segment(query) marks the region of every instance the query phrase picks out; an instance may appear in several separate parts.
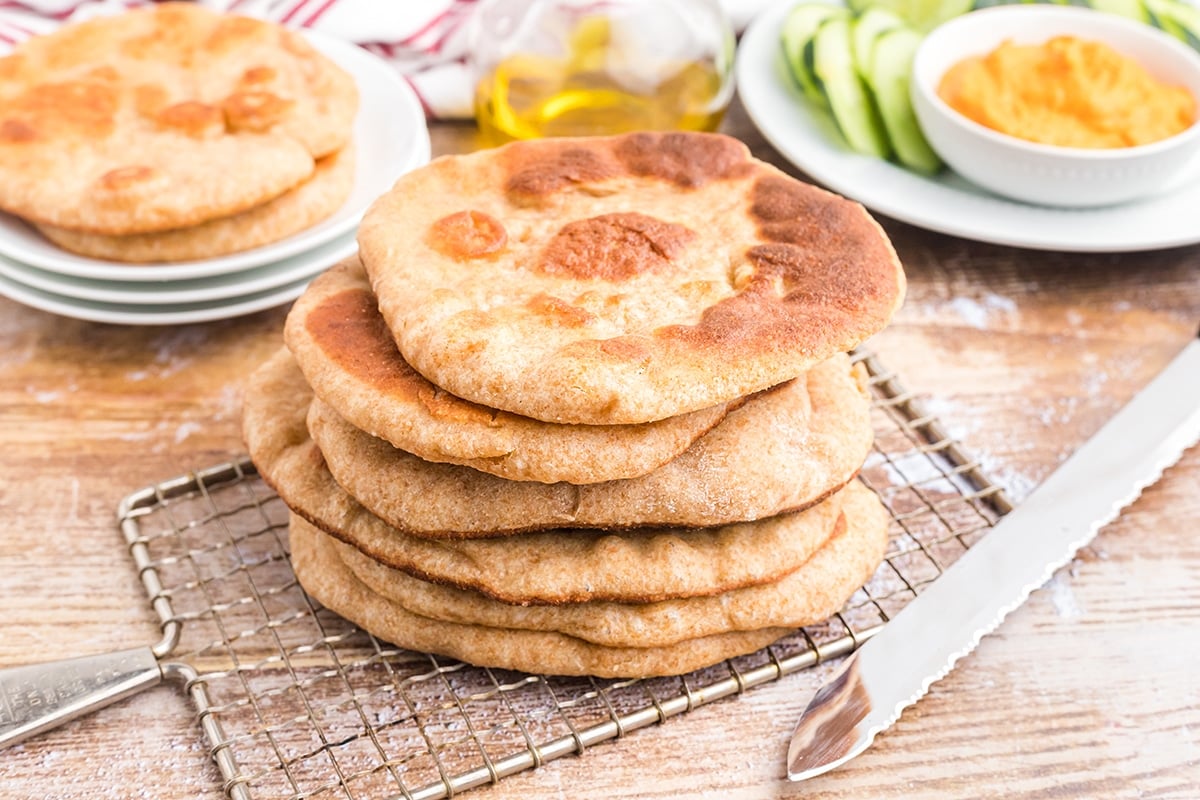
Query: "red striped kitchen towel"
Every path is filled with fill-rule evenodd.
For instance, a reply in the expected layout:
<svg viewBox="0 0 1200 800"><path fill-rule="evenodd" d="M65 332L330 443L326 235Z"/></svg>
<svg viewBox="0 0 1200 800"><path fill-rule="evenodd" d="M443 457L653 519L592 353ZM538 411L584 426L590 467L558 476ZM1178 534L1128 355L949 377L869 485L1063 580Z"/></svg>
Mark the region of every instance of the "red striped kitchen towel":
<svg viewBox="0 0 1200 800"><path fill-rule="evenodd" d="M395 65L417 92L430 118L463 118L472 116L472 81L466 61L465 24L478 0L399 0L195 0L205 6L271 20L290 27L309 28L356 43ZM51 32L61 24L119 12L124 9L152 4L151 0L0 0L0 53L28 37Z"/></svg>
<svg viewBox="0 0 1200 800"><path fill-rule="evenodd" d="M469 118L472 114L473 79L466 58L466 23L480 0L194 0L202 5L271 20L293 27L310 28L357 44L393 64L414 88L430 118ZM48 33L65 22L115 13L127 8L152 4L153 0L0 0L0 53L30 36ZM722 0L721 4L736 30L740 30L768 0Z"/></svg>

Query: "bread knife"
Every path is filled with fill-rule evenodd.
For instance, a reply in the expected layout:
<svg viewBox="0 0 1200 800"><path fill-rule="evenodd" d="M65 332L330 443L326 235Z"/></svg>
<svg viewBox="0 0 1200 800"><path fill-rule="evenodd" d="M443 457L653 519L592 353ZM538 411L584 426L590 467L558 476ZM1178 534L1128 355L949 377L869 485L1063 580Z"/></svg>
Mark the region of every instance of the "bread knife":
<svg viewBox="0 0 1200 800"><path fill-rule="evenodd" d="M796 726L787 755L788 778L797 782L835 769L868 748L877 735L891 726L906 707L914 703L1036 589L1041 586L1102 528L1200 439L1200 337L1190 342L1170 364L1014 509L845 661L836 675L817 691Z"/></svg>

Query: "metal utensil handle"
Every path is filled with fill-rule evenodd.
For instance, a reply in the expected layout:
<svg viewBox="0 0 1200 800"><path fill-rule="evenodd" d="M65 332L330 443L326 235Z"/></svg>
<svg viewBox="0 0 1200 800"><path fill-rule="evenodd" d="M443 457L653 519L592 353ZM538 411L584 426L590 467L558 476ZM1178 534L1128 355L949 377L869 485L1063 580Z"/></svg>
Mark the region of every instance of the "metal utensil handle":
<svg viewBox="0 0 1200 800"><path fill-rule="evenodd" d="M130 696L163 681L163 672L150 646L17 667L0 670L0 749Z"/></svg>

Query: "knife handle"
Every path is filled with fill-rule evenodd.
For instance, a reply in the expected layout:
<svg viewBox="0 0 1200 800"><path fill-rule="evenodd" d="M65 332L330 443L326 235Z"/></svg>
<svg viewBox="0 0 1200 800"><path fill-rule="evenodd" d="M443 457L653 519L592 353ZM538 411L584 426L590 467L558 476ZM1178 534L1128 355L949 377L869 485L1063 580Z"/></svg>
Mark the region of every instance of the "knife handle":
<svg viewBox="0 0 1200 800"><path fill-rule="evenodd" d="M0 670L0 750L160 683L164 674L150 646L131 649L9 668Z"/></svg>

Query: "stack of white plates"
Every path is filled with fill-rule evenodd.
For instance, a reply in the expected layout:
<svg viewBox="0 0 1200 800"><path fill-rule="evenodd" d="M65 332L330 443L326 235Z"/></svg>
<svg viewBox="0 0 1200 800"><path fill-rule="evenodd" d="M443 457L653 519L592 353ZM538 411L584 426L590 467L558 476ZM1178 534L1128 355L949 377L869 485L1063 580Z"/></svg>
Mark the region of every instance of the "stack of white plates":
<svg viewBox="0 0 1200 800"><path fill-rule="evenodd" d="M356 228L368 206L402 174L429 161L430 143L423 110L414 93L391 66L356 46L310 33L312 42L356 78L360 96L360 110L355 124L356 172L352 193L339 211L318 225L273 244L223 257L173 264L127 264L76 256L53 245L20 219L0 213L0 293L18 302L64 316L100 322L153 325L198 322L237 316L283 304L295 299L316 275L356 251Z"/></svg>

